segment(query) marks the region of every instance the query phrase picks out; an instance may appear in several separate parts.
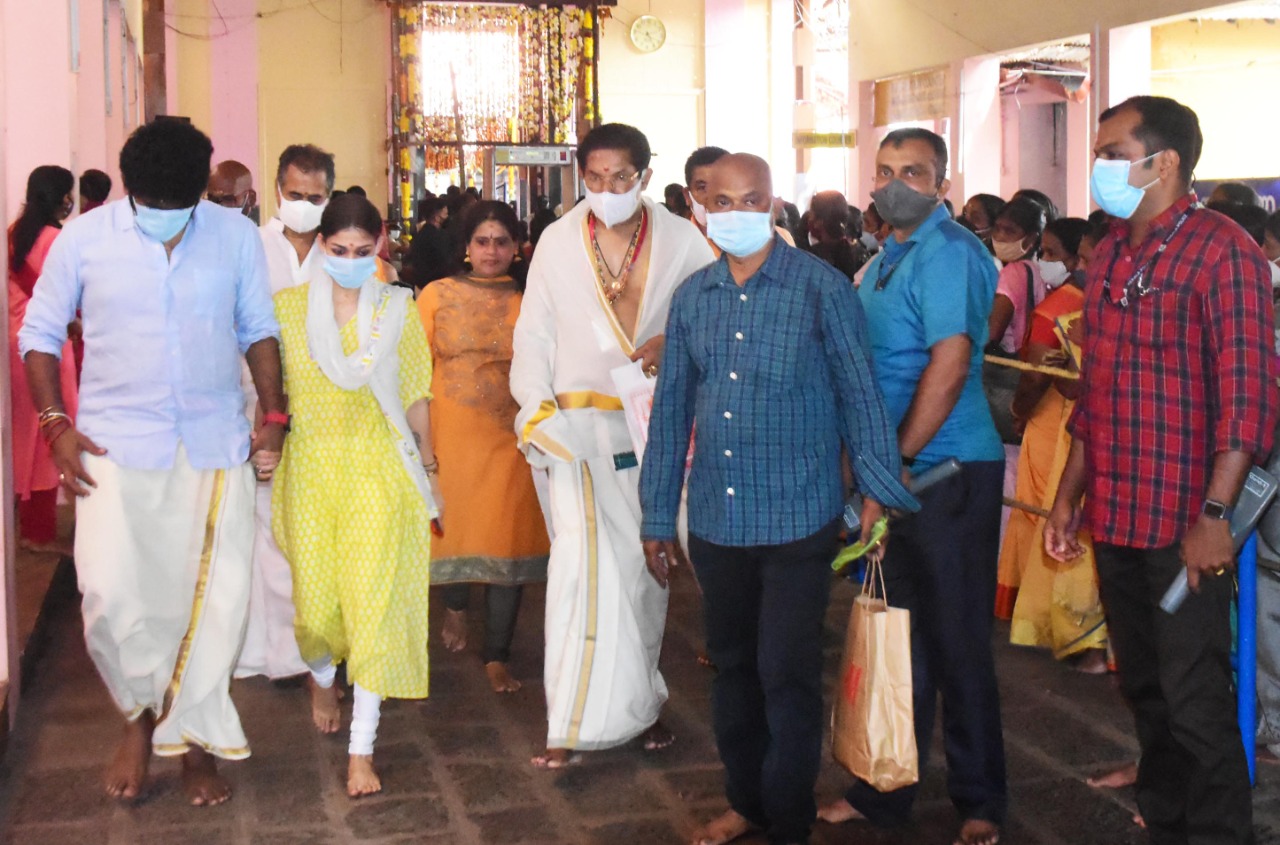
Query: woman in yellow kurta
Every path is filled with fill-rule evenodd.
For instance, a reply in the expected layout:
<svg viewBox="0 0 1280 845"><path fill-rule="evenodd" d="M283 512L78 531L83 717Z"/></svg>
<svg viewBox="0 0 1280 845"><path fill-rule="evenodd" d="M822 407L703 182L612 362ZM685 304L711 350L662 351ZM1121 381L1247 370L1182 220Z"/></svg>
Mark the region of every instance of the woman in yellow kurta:
<svg viewBox="0 0 1280 845"><path fill-rule="evenodd" d="M378 791L381 785L372 766L372 749L382 697L421 698L428 696L428 608L430 524L440 502L427 413L432 359L408 291L377 280L374 254L382 223L376 209L362 197L345 194L328 204L320 226L325 268L306 284L278 293L275 306L281 326L285 383L293 424L279 467L273 502L273 531L293 573L296 636L313 676L313 716L321 732L336 732L339 718L334 664L346 661L348 679L354 686L348 788L352 796Z"/></svg>
<svg viewBox="0 0 1280 845"><path fill-rule="evenodd" d="M528 464L516 445L513 429L518 406L511 395L509 381L514 326L521 304L521 287L510 274L518 243L518 219L507 204L490 200L473 205L464 217L462 232L470 256L471 272L430 283L419 296L418 307L434 360L431 415L435 452L441 459L440 486L456 515L443 535L432 546L432 581L444 584L445 622L442 639L447 648L457 651L465 648L470 582L486 583L486 630L482 657L491 686L497 692L513 692L521 686L506 669L524 582L545 580L549 541Z"/></svg>
<svg viewBox="0 0 1280 845"><path fill-rule="evenodd" d="M1051 648L1057 660L1079 655L1078 669L1092 673L1105 671L1106 631L1091 547L1086 531L1079 536L1087 554L1067 564L1052 560L1043 551L1043 518L1024 510L1013 511L1001 549L996 615L1012 619L1011 638L1013 644ZM1051 507L1072 441L1065 427L1074 404L1076 383L1035 373L1024 373L1013 401L1014 416L1025 423L1015 498L1040 510ZM1079 248L1089 225L1083 220L1068 218L1051 222L1044 232L1042 260L1047 268L1060 264L1071 278L1047 296L1033 312L1028 346L1028 361L1063 365L1062 345L1054 323L1081 309L1084 303Z"/></svg>

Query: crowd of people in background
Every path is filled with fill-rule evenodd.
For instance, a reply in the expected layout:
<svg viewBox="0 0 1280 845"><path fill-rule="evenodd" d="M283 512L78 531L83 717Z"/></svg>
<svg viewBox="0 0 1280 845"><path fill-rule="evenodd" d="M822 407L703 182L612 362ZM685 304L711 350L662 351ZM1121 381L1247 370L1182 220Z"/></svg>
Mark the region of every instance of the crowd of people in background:
<svg viewBox="0 0 1280 845"><path fill-rule="evenodd" d="M48 165L30 173L22 212L8 232L9 342L19 539L27 548L56 550L59 489L77 500L75 549L90 654L127 726L105 784L110 795L133 799L145 788L151 754L181 756L190 802L217 805L232 794L215 761L249 755L229 689L231 677L304 678L317 731L340 730L340 667L353 691L347 781L352 798L382 789L373 758L382 700L428 696L428 586L440 585L439 639L452 652L467 649L472 584L484 584L482 665L496 694L521 688L508 666L525 584L547 581L544 672L548 731L534 766L559 770L591 751L635 741L655 753L677 740L660 719L668 690L658 666L672 572L690 564L701 582L714 723L730 808L695 835L697 845L718 845L759 829L775 843L806 843L813 822L899 824L910 818L916 787L882 792L863 780L820 808L813 795L823 735L822 630L834 550L893 516L883 562L889 603L912 609L915 736L923 769L940 699L949 793L959 815L958 845L996 845L1009 801L991 635L994 619L1008 620L1013 644L1042 648L1087 674L1115 671L1135 715L1143 758L1097 783L1137 783L1142 818L1156 842L1250 842L1249 799L1228 671L1231 543L1224 528L1249 466L1267 458L1276 424L1274 292L1280 291L1280 220L1246 184L1221 183L1203 206L1189 193L1202 139L1195 113L1168 99L1139 96L1101 115L1092 188L1100 209L1086 219L1064 216L1041 190L971 196L954 212L944 140L921 128L892 131L878 147L871 203L860 209L835 189L815 192L804 211L776 196L765 161L711 146L694 150L659 204L647 198L651 151L641 131L618 123L592 129L576 151L585 194L560 208L536 195L526 216L468 186L422 196L397 239L359 185L335 191L335 158L312 143L287 147L271 180L276 212L257 229L260 199L247 166L211 160L211 141L188 123L162 120L137 129L120 154L125 197L108 204L109 176L71 171ZM646 446L628 423L627 384L654 389ZM1183 612L1156 618L1163 589L1185 567L1195 592ZM954 457L961 473L918 496L907 492L913 476ZM839 522L850 480L862 497L859 530L843 538ZM1265 699L1259 742L1280 751L1280 716Z"/></svg>

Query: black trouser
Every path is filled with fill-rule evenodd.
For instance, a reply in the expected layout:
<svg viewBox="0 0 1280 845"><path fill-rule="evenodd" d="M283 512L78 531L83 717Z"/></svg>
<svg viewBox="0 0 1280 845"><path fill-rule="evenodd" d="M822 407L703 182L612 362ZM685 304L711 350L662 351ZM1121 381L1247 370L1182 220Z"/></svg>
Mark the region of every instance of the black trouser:
<svg viewBox="0 0 1280 845"><path fill-rule="evenodd" d="M482 658L485 663L496 662L507 663L510 658L510 648L513 638L523 589L521 585L509 585L487 584L485 588L486 620ZM454 611L466 611L470 602L470 583L459 583L442 586L445 608Z"/></svg>
<svg viewBox="0 0 1280 845"><path fill-rule="evenodd" d="M718 670L712 685L713 720L718 749L726 771L726 793L732 809L767 831L771 842L805 843L816 814L814 787L820 764L823 730L822 669L822 634L831 578L830 564L836 549L837 523L833 522L807 538L776 546L729 547L712 544L690 533L690 557L704 592L704 614L708 656Z"/></svg>
<svg viewBox="0 0 1280 845"><path fill-rule="evenodd" d="M1178 545L1148 550L1096 543L1095 553L1109 636L1117 661L1122 692L1133 709L1141 751L1137 787L1138 804L1154 845L1239 845L1253 842L1251 794L1243 743L1236 718L1236 702L1230 665L1230 608L1234 580L1228 575L1201 578L1199 593L1191 593L1176 614L1167 614L1157 606L1182 566Z"/></svg>
<svg viewBox="0 0 1280 845"><path fill-rule="evenodd" d="M888 603L911 610L913 695L915 731L921 773L928 758L939 693L942 701L942 722L949 796L963 818L1003 823L1007 802L1006 773L998 693L991 642L1004 462L966 463L959 474L933 486L919 496L923 510L894 522L883 565ZM846 793L846 801L875 824L894 825L907 821L918 789L914 785L883 794L861 780Z"/></svg>

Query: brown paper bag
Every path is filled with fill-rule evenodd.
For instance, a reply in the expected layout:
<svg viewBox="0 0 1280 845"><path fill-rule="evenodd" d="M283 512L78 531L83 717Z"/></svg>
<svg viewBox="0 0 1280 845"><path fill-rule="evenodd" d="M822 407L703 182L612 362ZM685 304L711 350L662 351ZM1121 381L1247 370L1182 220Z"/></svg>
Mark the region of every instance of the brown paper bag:
<svg viewBox="0 0 1280 845"><path fill-rule="evenodd" d="M832 721L833 754L838 763L882 793L918 782L918 758L914 732L909 611L886 605L880 561L869 562L862 594L855 600L850 619Z"/></svg>

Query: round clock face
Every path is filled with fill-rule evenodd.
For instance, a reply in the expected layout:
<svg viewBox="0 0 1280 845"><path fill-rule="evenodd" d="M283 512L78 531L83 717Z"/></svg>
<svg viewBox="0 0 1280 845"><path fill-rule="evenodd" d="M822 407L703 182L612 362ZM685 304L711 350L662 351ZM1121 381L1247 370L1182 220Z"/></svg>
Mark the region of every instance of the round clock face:
<svg viewBox="0 0 1280 845"><path fill-rule="evenodd" d="M659 18L651 15L644 15L637 18L630 27L630 38L635 47L642 52L653 52L659 49L665 41L666 35L665 26Z"/></svg>

